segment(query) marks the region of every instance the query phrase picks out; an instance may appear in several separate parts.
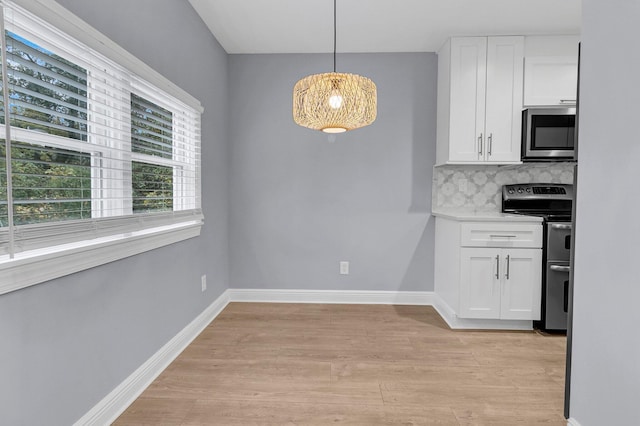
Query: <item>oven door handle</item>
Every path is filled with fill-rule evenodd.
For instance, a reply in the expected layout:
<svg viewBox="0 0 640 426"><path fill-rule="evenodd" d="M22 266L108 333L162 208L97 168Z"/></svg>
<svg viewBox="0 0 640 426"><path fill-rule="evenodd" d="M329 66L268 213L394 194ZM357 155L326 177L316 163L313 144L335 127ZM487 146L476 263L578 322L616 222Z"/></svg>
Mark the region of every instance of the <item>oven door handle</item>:
<svg viewBox="0 0 640 426"><path fill-rule="evenodd" d="M561 230L570 230L572 229L572 225L570 224L552 224L551 227L552 229Z"/></svg>
<svg viewBox="0 0 640 426"><path fill-rule="evenodd" d="M561 272L570 272L570 266L551 265L550 268L552 271Z"/></svg>

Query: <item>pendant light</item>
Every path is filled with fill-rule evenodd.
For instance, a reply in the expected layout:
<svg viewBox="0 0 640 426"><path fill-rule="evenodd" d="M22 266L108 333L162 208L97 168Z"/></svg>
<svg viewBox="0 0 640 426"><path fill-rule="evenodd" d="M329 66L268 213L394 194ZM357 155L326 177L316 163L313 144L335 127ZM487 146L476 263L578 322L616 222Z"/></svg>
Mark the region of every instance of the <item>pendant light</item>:
<svg viewBox="0 0 640 426"><path fill-rule="evenodd" d="M294 87L293 96L293 117L295 122L304 127L329 133L339 133L369 125L376 119L377 109L377 98L376 85L368 78L356 74L336 73L336 0L334 0L334 35L333 58L333 72L310 75L298 81Z"/></svg>

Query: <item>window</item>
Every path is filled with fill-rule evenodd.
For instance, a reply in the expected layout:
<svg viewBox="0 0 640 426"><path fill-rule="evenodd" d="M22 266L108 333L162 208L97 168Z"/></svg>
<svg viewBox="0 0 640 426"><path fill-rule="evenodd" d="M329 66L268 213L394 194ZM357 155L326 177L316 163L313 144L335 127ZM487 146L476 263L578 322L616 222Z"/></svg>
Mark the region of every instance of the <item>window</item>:
<svg viewBox="0 0 640 426"><path fill-rule="evenodd" d="M11 127L30 130L40 141L33 143L25 143L16 138L11 145L12 204L7 206L7 215L11 207L13 223L19 225L75 219L91 218L91 155L62 147L66 144L47 143L47 135L79 141L87 141L87 74L86 70L7 30L5 34L7 78L3 79L8 91L9 107L7 113ZM6 142L1 153L6 159ZM5 124L6 118L4 113L0 119Z"/></svg>
<svg viewBox="0 0 640 426"><path fill-rule="evenodd" d="M105 45L105 38L57 5L50 5L40 16L60 18L89 42L94 48L68 35L13 3L4 1L2 62L5 73L0 76L2 95L0 99L0 274L0 294L124 256L197 235L203 219L200 207L200 107L197 101L111 43L104 49L108 55L93 49ZM28 277L19 270L21 266L58 258L68 254L108 246L102 255L95 255L92 262L65 268L56 267L56 273ZM38 11L43 4L29 0L20 0L21 4L35 3Z"/></svg>
<svg viewBox="0 0 640 426"><path fill-rule="evenodd" d="M91 155L62 149L26 144L17 142L13 144L11 149L13 208L13 222L17 225L25 225L34 223L59 221L71 219L85 219L91 217ZM1 154L6 156L4 146Z"/></svg>
<svg viewBox="0 0 640 426"><path fill-rule="evenodd" d="M131 103L132 151L137 160L132 162L133 212L168 211L173 210L173 166L164 165L162 160L173 159L172 112L147 100L142 97L131 93Z"/></svg>

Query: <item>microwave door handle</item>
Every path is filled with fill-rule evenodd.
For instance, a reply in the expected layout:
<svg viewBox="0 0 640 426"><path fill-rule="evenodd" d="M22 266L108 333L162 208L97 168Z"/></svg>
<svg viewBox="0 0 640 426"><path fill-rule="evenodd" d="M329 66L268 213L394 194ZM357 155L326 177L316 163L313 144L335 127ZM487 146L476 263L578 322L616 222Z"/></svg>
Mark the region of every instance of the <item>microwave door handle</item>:
<svg viewBox="0 0 640 426"><path fill-rule="evenodd" d="M552 271L561 272L570 272L570 266L551 265L550 268Z"/></svg>
<svg viewBox="0 0 640 426"><path fill-rule="evenodd" d="M552 224L551 227L552 229L559 230L570 230L572 229L572 225L570 224Z"/></svg>

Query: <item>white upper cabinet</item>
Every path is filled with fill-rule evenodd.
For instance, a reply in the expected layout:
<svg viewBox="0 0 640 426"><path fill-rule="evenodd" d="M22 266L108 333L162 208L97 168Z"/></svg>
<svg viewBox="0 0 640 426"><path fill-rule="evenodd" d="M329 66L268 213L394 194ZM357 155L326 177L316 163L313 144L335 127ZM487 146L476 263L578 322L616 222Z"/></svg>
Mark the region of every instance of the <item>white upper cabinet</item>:
<svg viewBox="0 0 640 426"><path fill-rule="evenodd" d="M448 40L438 54L438 96L437 163L464 164L482 163L503 164L519 163L520 156L521 121L523 78L524 37L518 36L500 37L456 37Z"/></svg>
<svg viewBox="0 0 640 426"><path fill-rule="evenodd" d="M488 41L487 56L487 94L486 101L484 147L486 154L486 161L507 163L512 162L519 162L521 157L522 88L524 37L489 37Z"/></svg>
<svg viewBox="0 0 640 426"><path fill-rule="evenodd" d="M577 96L578 48L578 36L532 36L525 39L524 84L524 94L523 103L524 107L575 105Z"/></svg>
<svg viewBox="0 0 640 426"><path fill-rule="evenodd" d="M475 162L484 160L484 155L478 141L483 137L485 120L486 77L487 43L486 37L470 37L451 40L450 82L449 154L447 161Z"/></svg>

